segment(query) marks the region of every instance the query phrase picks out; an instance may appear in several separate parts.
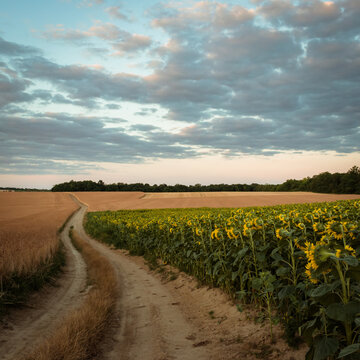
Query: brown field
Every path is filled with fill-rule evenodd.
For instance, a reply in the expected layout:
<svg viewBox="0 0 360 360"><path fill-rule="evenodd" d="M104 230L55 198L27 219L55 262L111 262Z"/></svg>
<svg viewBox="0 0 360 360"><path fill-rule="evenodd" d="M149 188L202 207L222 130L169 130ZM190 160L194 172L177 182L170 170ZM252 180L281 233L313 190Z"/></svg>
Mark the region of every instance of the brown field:
<svg viewBox="0 0 360 360"><path fill-rule="evenodd" d="M360 195L347 195L323 194L304 192L206 192L184 193L154 193L132 192L76 192L75 195L83 202L89 206L89 211L97 211L127 209L143 209L166 208L186 208L209 207L233 207L266 206L296 203L306 203L330 201L356 199L360 199Z"/></svg>
<svg viewBox="0 0 360 360"><path fill-rule="evenodd" d="M58 246L58 241L56 233L72 212L76 210L77 206L67 193L34 192L0 192L0 277L14 272L27 273L33 271L40 262L52 255Z"/></svg>

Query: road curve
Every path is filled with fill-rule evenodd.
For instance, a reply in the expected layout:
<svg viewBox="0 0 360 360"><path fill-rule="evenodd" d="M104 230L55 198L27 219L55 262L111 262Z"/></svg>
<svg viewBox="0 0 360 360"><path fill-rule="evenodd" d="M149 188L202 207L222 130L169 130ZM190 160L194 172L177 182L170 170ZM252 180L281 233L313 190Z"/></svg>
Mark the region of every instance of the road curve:
<svg viewBox="0 0 360 360"><path fill-rule="evenodd" d="M30 307L15 310L4 320L4 324L0 325L0 360L15 360L40 343L59 326L66 315L81 305L85 293L87 273L85 263L79 252L74 248L68 235L71 226L82 221L83 216L83 212L77 211L69 220L60 235L62 241L66 249L67 263L64 273L59 280L57 286L46 291L41 291L41 298L36 300L34 304L30 303Z"/></svg>
<svg viewBox="0 0 360 360"><path fill-rule="evenodd" d="M177 305L176 301L160 281L133 262L131 258L92 239L85 232L81 221L87 210L87 206L74 197L75 201L80 205L79 216L74 224L74 228L83 239L89 242L92 246L109 260L116 271L120 296L117 301L115 319L117 319L111 331L112 335L103 341L102 350L102 359L111 360L149 360L194 359L201 360L210 359L206 348L194 346L192 334L197 331L187 321Z"/></svg>

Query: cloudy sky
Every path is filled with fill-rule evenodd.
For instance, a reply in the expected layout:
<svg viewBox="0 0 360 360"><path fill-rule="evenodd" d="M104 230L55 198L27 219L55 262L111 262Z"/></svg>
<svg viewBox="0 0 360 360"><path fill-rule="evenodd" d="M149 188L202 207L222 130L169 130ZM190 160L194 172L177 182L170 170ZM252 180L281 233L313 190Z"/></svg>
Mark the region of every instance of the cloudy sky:
<svg viewBox="0 0 360 360"><path fill-rule="evenodd" d="M301 178L325 171L343 172L360 162L360 0L333 0L163 1L140 0L134 1L98 0L0 0L0 186L50 187L54 184L72 179L102 179L106 182L130 182L202 184L217 183L278 183L290 178Z"/></svg>

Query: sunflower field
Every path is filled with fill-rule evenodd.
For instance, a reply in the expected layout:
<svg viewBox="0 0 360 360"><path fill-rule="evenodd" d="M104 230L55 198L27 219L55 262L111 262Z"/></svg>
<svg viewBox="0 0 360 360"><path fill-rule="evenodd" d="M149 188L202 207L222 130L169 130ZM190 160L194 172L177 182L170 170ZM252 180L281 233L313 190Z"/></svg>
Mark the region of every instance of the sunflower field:
<svg viewBox="0 0 360 360"><path fill-rule="evenodd" d="M338 201L338 202L231 209L215 209L211 208L189 209L127 210L88 213L85 226L88 233L98 239L119 248L124 248L137 255L150 254L195 277L204 283L220 287L239 301L256 304L264 310L271 325L276 317L284 326L286 336L290 344L295 344L299 338L308 342L309 349L306 359L320 360L330 358L360 359L360 200Z"/></svg>

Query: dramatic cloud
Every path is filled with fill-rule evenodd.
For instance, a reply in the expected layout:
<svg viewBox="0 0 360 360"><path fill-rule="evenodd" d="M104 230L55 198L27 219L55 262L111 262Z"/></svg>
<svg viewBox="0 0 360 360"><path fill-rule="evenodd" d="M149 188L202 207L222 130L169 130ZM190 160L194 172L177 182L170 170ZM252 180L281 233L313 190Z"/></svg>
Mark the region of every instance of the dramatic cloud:
<svg viewBox="0 0 360 360"><path fill-rule="evenodd" d="M12 42L9 42L0 37L0 56L21 56L28 55L41 54L40 50L30 46L26 46L17 44Z"/></svg>
<svg viewBox="0 0 360 360"><path fill-rule="evenodd" d="M35 114L31 117L17 116L2 116L0 126L0 136L1 142L0 147L1 159L0 168L8 170L9 164L28 163L27 169L31 168L33 163L36 171L45 160L59 161L124 162L141 162L146 158L174 158L191 157L196 155L190 148L172 144L153 141L149 141L143 137L128 134L124 127L106 127L104 123L112 123L121 124L125 120L100 117L78 116L58 113L49 113L45 114Z"/></svg>
<svg viewBox="0 0 360 360"><path fill-rule="evenodd" d="M140 102L146 97L146 89L143 88L141 78L134 75L121 73L117 74L111 74L101 70L92 67L77 65L61 66L42 57L32 57L34 58L23 60L18 60L16 63L19 70L26 78L46 80L68 94L73 99L83 100L96 99L115 100L119 101L124 100Z"/></svg>
<svg viewBox="0 0 360 360"><path fill-rule="evenodd" d="M84 30L66 28L62 25L50 28L42 34L49 41L61 40L86 46L91 51L115 55L110 59L120 62L141 54L147 73L125 73L117 62L112 68L120 72L111 71L104 65L65 64L50 59L35 48L13 43L0 38L0 98L1 152L8 159L35 159L57 161L136 162L148 158L177 158L197 156L205 152L216 152L228 156L247 154L271 155L287 151L335 151L339 153L359 152L360 130L360 42L360 2L355 0L319 1L266 0L253 2L257 5L250 8L213 1L183 2L155 5L148 13L152 28L149 34L128 32L109 22L96 21ZM21 111L14 105L24 102L46 105L53 104L83 107L85 115L40 112L35 115L25 108ZM135 103L130 124L122 123L112 127L105 126L118 120L109 116L86 116L92 109L117 112L122 119L122 112L129 111L128 103ZM116 19L127 20L118 7L107 7L105 11ZM163 34L158 40L153 36L158 30ZM96 41L91 47L88 41Z"/></svg>
<svg viewBox="0 0 360 360"><path fill-rule="evenodd" d="M20 78L17 74L4 63L0 62L0 108L10 104L31 100L31 97L25 92L26 88L32 83L30 81Z"/></svg>

